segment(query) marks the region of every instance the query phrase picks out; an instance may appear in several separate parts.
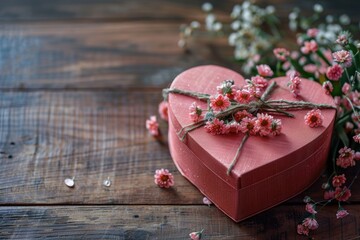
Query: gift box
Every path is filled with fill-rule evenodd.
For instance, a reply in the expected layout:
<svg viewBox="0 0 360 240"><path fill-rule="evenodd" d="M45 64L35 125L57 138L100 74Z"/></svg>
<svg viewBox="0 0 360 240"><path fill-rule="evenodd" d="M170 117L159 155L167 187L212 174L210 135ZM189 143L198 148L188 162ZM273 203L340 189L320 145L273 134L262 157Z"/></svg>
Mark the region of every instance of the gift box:
<svg viewBox="0 0 360 240"><path fill-rule="evenodd" d="M321 109L324 119L321 127L312 128L304 124L304 117L310 109L304 109L291 111L295 118L280 115L276 117L282 120L282 131L280 135L275 137L271 136L266 137L252 136L248 138L241 151L234 167L228 175L227 171L245 134L210 135L201 127L188 132L182 141L178 134L183 127L192 123L189 114L189 106L195 101L203 109L208 108L206 103L191 97L178 94L170 93L168 97L169 107L169 147L173 160L181 174L199 189L205 196L234 221L240 221L276 205L300 193L311 185L321 174L326 164L331 140L331 136L336 112L332 109ZM228 69L216 66L200 66L185 71L175 78L170 89L178 89L214 95L217 87L225 80L232 79L237 87L245 84L244 78L237 73ZM277 86L268 99L280 99L292 101L303 101L320 104L320 103L334 105L332 97L327 95L319 84L310 80L302 79L302 88L300 98L295 98L287 86L289 80L286 76L270 80L269 83L275 81Z"/></svg>

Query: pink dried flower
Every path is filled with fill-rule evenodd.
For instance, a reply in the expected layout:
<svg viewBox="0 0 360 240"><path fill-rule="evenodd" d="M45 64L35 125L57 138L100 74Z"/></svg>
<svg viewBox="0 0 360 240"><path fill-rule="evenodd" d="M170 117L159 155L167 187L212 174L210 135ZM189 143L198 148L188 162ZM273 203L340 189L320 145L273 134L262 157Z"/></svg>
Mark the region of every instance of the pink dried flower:
<svg viewBox="0 0 360 240"><path fill-rule="evenodd" d="M194 102L190 105L189 109L190 113L189 114L190 117L193 122L197 122L202 119L201 113L202 115L202 109L197 106L196 102Z"/></svg>
<svg viewBox="0 0 360 240"><path fill-rule="evenodd" d="M213 135L218 135L226 133L228 130L225 125L223 121L216 118L215 118L211 121L207 121L207 122L204 128L207 130L205 131Z"/></svg>
<svg viewBox="0 0 360 240"><path fill-rule="evenodd" d="M318 109L313 109L306 114L304 118L305 122L305 124L312 128L314 128L322 126L323 120L323 116L320 110Z"/></svg>
<svg viewBox="0 0 360 240"><path fill-rule="evenodd" d="M260 64L262 65L257 65L256 67L258 72L260 76L265 77L269 77L273 76L273 72L269 66L265 64Z"/></svg>
<svg viewBox="0 0 360 240"><path fill-rule="evenodd" d="M252 96L249 90L245 89L244 89L236 91L235 100L240 103L244 103L244 104L248 103L252 100Z"/></svg>
<svg viewBox="0 0 360 240"><path fill-rule="evenodd" d="M162 188L168 188L174 185L174 178L172 174L166 169L159 169L155 171L155 175L154 176L155 180L155 184Z"/></svg>
<svg viewBox="0 0 360 240"><path fill-rule="evenodd" d="M359 161L360 159L360 152L356 152L354 156L354 160Z"/></svg>
<svg viewBox="0 0 360 240"><path fill-rule="evenodd" d="M332 190L328 190L330 191L325 191L324 194L324 199L327 200L333 199L335 196L335 192Z"/></svg>
<svg viewBox="0 0 360 240"><path fill-rule="evenodd" d="M330 95L333 90L333 86L331 82L329 81L325 81L322 86L325 91L326 94L329 95Z"/></svg>
<svg viewBox="0 0 360 240"><path fill-rule="evenodd" d="M168 102L164 101L163 101L159 104L158 111L160 116L163 120L168 121Z"/></svg>
<svg viewBox="0 0 360 240"><path fill-rule="evenodd" d="M251 84L247 84L242 88L245 89L250 93L250 101L254 98L260 98L262 94L262 88L258 87L251 81L250 80ZM257 76L257 78L262 78L261 76ZM255 81L257 81L256 79Z"/></svg>
<svg viewBox="0 0 360 240"><path fill-rule="evenodd" d="M304 219L302 225L303 223L304 227L306 227L311 230L314 230L318 228L319 226L319 225L315 218L309 217Z"/></svg>
<svg viewBox="0 0 360 240"><path fill-rule="evenodd" d="M350 52L345 50L342 50L335 52L332 54L334 61L340 64L342 64L346 67L350 67L352 64L352 58Z"/></svg>
<svg viewBox="0 0 360 240"><path fill-rule="evenodd" d="M273 119L272 123L271 124L271 134L274 136L279 135L281 133L282 125L281 120L279 119Z"/></svg>
<svg viewBox="0 0 360 240"><path fill-rule="evenodd" d="M202 237L203 230L197 232L193 232L189 234L189 235L192 240L200 240Z"/></svg>
<svg viewBox="0 0 360 240"><path fill-rule="evenodd" d="M256 88L265 89L268 85L268 81L264 78L262 76L258 76L258 75L253 77L252 76L251 81Z"/></svg>
<svg viewBox="0 0 360 240"><path fill-rule="evenodd" d="M345 31L343 32L341 32L338 36L336 40L336 43L342 46L344 46L348 44L351 38L351 34L349 32Z"/></svg>
<svg viewBox="0 0 360 240"><path fill-rule="evenodd" d="M348 187L342 187L344 188L337 187L335 190L335 199L339 201L346 201L351 197L351 193L350 189L346 188Z"/></svg>
<svg viewBox="0 0 360 240"><path fill-rule="evenodd" d="M309 228L306 227L302 224L298 224L297 227L297 233L300 235L304 235L308 236L309 232Z"/></svg>
<svg viewBox="0 0 360 240"><path fill-rule="evenodd" d="M235 113L233 117L235 121L240 122L241 122L242 119L246 117L247 117L251 118L253 115L247 111L245 110L241 110L243 111L239 111Z"/></svg>
<svg viewBox="0 0 360 240"><path fill-rule="evenodd" d="M217 90L218 94L225 95L230 99L234 99L236 91L236 87L233 80L226 80L219 86L217 86Z"/></svg>
<svg viewBox="0 0 360 240"><path fill-rule="evenodd" d="M297 97L300 95L301 85L301 79L297 76L295 74L294 72L294 74L290 76L290 81L288 87L289 85L290 90L296 98Z"/></svg>
<svg viewBox="0 0 360 240"><path fill-rule="evenodd" d="M300 73L295 70L291 69L286 72L286 76L290 78L299 77L300 77Z"/></svg>
<svg viewBox="0 0 360 240"><path fill-rule="evenodd" d="M159 134L159 124L158 124L156 116L151 116L149 120L148 118L146 121L146 127L151 135L154 136L159 136L160 132Z"/></svg>
<svg viewBox="0 0 360 240"><path fill-rule="evenodd" d="M339 155L337 159L336 160L336 165L337 165L343 168L346 168L351 166L355 166L354 155L355 155L355 151L350 148L349 148L345 146L339 150Z"/></svg>
<svg viewBox="0 0 360 240"><path fill-rule="evenodd" d="M355 91L350 92L350 96L349 97L354 105L359 106L360 104L360 91L359 93L356 89Z"/></svg>
<svg viewBox="0 0 360 240"><path fill-rule="evenodd" d="M332 66L327 68L326 75L328 79L336 81L339 80L339 79L342 75L344 70L343 69L340 65L336 64Z"/></svg>
<svg viewBox="0 0 360 240"><path fill-rule="evenodd" d="M350 214L347 212L347 210L341 208L337 211L336 215L337 219L340 219L345 217Z"/></svg>
<svg viewBox="0 0 360 240"><path fill-rule="evenodd" d="M307 203L305 207L305 210L309 213L313 214L317 214L317 211L315 209L315 205L310 203Z"/></svg>
<svg viewBox="0 0 360 240"><path fill-rule="evenodd" d="M230 106L230 102L227 96L219 95L218 95L215 97L211 96L210 99L210 107L215 111L222 111L226 109Z"/></svg>
<svg viewBox="0 0 360 240"><path fill-rule="evenodd" d="M351 90L351 85L348 83L346 81L342 87L342 91L345 95L349 93Z"/></svg>
<svg viewBox="0 0 360 240"><path fill-rule="evenodd" d="M238 122L234 121L233 120L230 124L226 124L229 133L234 133L236 134L240 132L240 124Z"/></svg>
<svg viewBox="0 0 360 240"><path fill-rule="evenodd" d="M209 206L213 203L206 197L203 198L203 203Z"/></svg>
<svg viewBox="0 0 360 240"><path fill-rule="evenodd" d="M304 45L305 46L301 47L301 52L304 54L308 54L312 52L316 52L318 50L318 46L315 40L310 40L312 41L306 41L305 40Z"/></svg>
<svg viewBox="0 0 360 240"><path fill-rule="evenodd" d="M356 134L358 135L353 136L353 140L357 143L360 143L360 134Z"/></svg>
<svg viewBox="0 0 360 240"><path fill-rule="evenodd" d="M340 175L337 175L333 177L332 181L332 185L335 187L339 187L343 185L346 181L346 178L344 174Z"/></svg>
<svg viewBox="0 0 360 240"><path fill-rule="evenodd" d="M287 49L283 48L275 48L273 51L274 54L277 59L281 61L286 61L286 59L290 54L290 53Z"/></svg>
<svg viewBox="0 0 360 240"><path fill-rule="evenodd" d="M256 135L257 131L256 133L255 126L256 118L244 117L241 122L239 127L241 132L244 133L248 133L252 135Z"/></svg>
<svg viewBox="0 0 360 240"><path fill-rule="evenodd" d="M266 113L260 113L262 114L257 114L257 118L255 122L255 131L259 133L260 136L268 136L271 132L271 125L273 121L273 116L269 115Z"/></svg>
<svg viewBox="0 0 360 240"><path fill-rule="evenodd" d="M307 30L307 36L313 38L315 38L319 32L320 31L316 28L311 28Z"/></svg>

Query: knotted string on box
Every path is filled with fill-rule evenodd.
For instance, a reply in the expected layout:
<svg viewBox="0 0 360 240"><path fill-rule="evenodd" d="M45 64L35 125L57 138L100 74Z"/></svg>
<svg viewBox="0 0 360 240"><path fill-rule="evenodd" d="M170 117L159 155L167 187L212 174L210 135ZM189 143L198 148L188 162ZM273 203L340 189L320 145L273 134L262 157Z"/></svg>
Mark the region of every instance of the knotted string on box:
<svg viewBox="0 0 360 240"><path fill-rule="evenodd" d="M231 101L230 107L223 111L218 112L214 114L213 118L223 119L231 116L237 112L242 110L246 110L249 112L256 112L260 111L268 113L275 113L289 117L294 118L293 114L286 111L310 109L337 109L334 106L326 104L317 104L309 102L303 101L290 101L281 99L277 100L267 100L277 85L275 81L267 87L265 91L260 98L256 101L252 101L246 104L242 104L235 101ZM167 99L170 93L178 94L187 96L207 102L209 106L209 103L211 95L207 94L173 88L168 88L163 90L164 99ZM205 119L199 121L185 126L181 128L177 134L180 140L183 142L187 134L187 133L202 126L204 126L209 119L205 117ZM237 150L235 155L227 170L227 174L229 175L236 163L242 149L245 143L249 136L249 133L246 133L243 138L238 149Z"/></svg>

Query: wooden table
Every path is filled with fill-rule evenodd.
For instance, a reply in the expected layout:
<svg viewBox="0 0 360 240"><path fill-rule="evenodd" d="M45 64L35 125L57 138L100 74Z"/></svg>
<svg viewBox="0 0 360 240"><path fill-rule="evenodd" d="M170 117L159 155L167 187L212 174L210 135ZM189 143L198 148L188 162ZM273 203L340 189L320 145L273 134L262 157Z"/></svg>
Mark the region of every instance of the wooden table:
<svg viewBox="0 0 360 240"><path fill-rule="evenodd" d="M184 53L177 46L179 24L204 17L200 10L201 1L175 1L155 0L125 1L105 0L101 1L41 0L1 1L0 16L0 181L0 239L156 239L187 239L190 232L204 229L204 239L302 239L296 232L296 227L304 212L303 196L309 195L321 200L320 185L326 180L322 176L317 183L304 193L276 207L240 223L234 223L214 206L208 207L202 203L202 196L196 188L180 175L172 161L168 150L166 136L163 142L154 141L145 128L145 119L156 113L158 104L161 100L161 89L168 86L177 74L190 67L202 64L217 64L239 70L239 66L230 59L232 49L226 46L226 41L219 41L218 47L202 39L192 43L192 53ZM345 205L351 215L341 220L335 220L336 206L329 206L317 216L320 226L315 236L319 239L360 239L360 188L357 180L352 191L351 205ZM172 189L166 190L158 188L153 182L154 171L159 168L167 168L174 174L176 183ZM330 12L346 10L358 20L359 3L355 9L353 0L340 3L324 3ZM289 9L297 2L274 1L281 16L285 18ZM219 1L213 1L222 17L231 7L234 1L223 4ZM64 183L64 179L75 177L75 188L68 188ZM108 178L113 182L110 187L103 186L102 181ZM167 130L167 123L162 122L160 128L164 134ZM297 1L303 7L310 7L302 1Z"/></svg>

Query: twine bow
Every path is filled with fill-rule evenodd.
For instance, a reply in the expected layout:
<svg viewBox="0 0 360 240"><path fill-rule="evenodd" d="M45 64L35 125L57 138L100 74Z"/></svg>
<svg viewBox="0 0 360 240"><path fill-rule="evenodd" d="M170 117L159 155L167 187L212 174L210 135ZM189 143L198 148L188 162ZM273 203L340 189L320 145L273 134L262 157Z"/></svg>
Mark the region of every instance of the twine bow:
<svg viewBox="0 0 360 240"><path fill-rule="evenodd" d="M228 109L214 114L213 118L223 119L230 116L239 111L244 110L255 113L259 111L270 113L275 113L289 117L294 118L294 114L287 112L288 111L319 108L320 109L337 109L334 106L326 104L317 104L309 102L303 101L290 101L281 99L277 100L266 100L270 95L277 85L274 80L267 88L258 101L253 101L247 104L241 104L232 100L231 105ZM163 90L163 95L164 99L167 99L169 94L172 93L179 94L195 98L209 103L211 95L207 94L183 90L175 88L168 88ZM187 133L202 126L206 124L209 119L205 119L188 125L181 128L177 134L180 140L184 141ZM236 163L242 149L245 143L249 136L249 133L246 133L243 138L239 147L232 161L227 170L227 175L229 175Z"/></svg>

